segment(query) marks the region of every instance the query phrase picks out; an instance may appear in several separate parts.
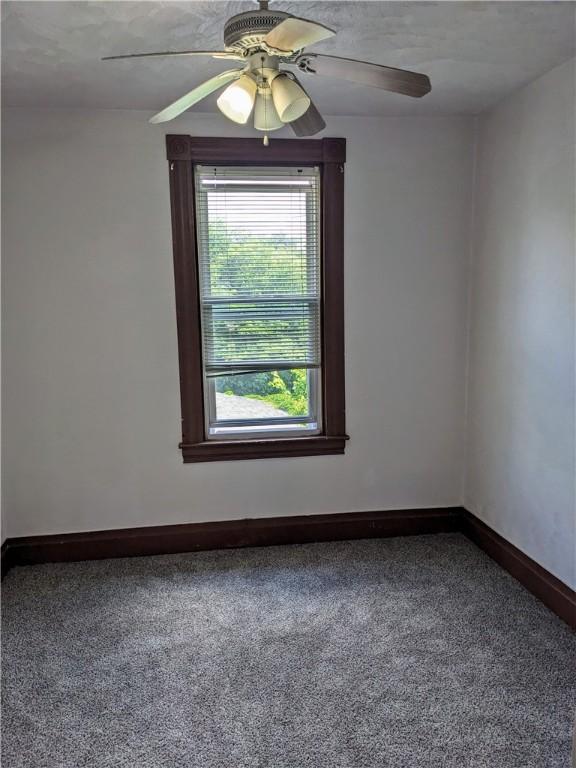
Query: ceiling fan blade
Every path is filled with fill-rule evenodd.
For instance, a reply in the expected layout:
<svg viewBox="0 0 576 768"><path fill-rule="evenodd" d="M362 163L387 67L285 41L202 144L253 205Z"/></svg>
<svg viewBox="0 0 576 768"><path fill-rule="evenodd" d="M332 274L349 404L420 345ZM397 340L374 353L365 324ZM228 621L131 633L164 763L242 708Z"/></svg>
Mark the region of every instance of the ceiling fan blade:
<svg viewBox="0 0 576 768"><path fill-rule="evenodd" d="M298 56L295 63L302 71L327 76L340 78L354 82L414 97L421 97L427 94L431 89L430 80L426 75L409 71L352 59L322 54L307 53Z"/></svg>
<svg viewBox="0 0 576 768"><path fill-rule="evenodd" d="M326 124L314 103L310 99L310 105L305 113L299 118L289 123L297 137L302 137L312 136L323 130L326 126ZM292 79L299 85L309 98L310 98L303 87L300 81L293 75L291 75Z"/></svg>
<svg viewBox="0 0 576 768"><path fill-rule="evenodd" d="M320 24L295 17L291 17L284 20L270 31L263 40L269 46L280 51L291 52L300 50L307 46L311 45L335 35L334 31Z"/></svg>
<svg viewBox="0 0 576 768"><path fill-rule="evenodd" d="M299 137L305 137L315 135L326 128L326 124L313 102L311 102L310 106L304 115L296 120L289 123L295 134Z"/></svg>
<svg viewBox="0 0 576 768"><path fill-rule="evenodd" d="M142 53L108 56L101 59L102 61L153 57L176 57L199 56L210 56L214 58L229 59L243 59L241 55L230 52L222 51L182 51L178 52L164 52Z"/></svg>
<svg viewBox="0 0 576 768"><path fill-rule="evenodd" d="M243 72L242 68L223 72L206 81L189 92L157 114L150 118L149 122L154 124L166 122L175 118L195 104L228 83L239 78Z"/></svg>

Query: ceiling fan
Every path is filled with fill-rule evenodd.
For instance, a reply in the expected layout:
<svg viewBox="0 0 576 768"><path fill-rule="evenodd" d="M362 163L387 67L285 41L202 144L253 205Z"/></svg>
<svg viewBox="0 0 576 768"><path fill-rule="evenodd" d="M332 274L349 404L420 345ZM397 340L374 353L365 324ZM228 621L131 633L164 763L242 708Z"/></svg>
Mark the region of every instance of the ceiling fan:
<svg viewBox="0 0 576 768"><path fill-rule="evenodd" d="M334 77L414 97L422 97L432 89L427 75L343 57L303 51L309 46L335 35L334 31L318 23L295 17L285 12L269 10L267 0L259 0L259 9L235 15L226 22L224 29L224 51L189 51L130 54L106 57L102 60L179 56L204 56L242 62L244 66L222 72L193 89L150 119L150 123L162 123L173 119L215 91L227 86L217 99L217 105L226 117L239 124L246 124L254 111L254 127L265 133L264 144L268 144L268 133L289 123L297 137L312 136L324 129L327 125L294 73L280 68L281 64L295 67L302 72Z"/></svg>

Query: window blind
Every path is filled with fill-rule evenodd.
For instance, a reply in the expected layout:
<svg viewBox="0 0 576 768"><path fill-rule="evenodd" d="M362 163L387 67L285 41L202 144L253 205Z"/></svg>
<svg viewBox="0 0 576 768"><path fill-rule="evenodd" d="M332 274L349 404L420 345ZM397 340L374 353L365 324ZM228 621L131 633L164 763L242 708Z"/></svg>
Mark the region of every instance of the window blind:
<svg viewBox="0 0 576 768"><path fill-rule="evenodd" d="M195 175L197 236L204 365L206 376L229 375L264 370L281 370L299 368L319 368L321 361L320 177L318 168L243 168L196 166Z"/></svg>

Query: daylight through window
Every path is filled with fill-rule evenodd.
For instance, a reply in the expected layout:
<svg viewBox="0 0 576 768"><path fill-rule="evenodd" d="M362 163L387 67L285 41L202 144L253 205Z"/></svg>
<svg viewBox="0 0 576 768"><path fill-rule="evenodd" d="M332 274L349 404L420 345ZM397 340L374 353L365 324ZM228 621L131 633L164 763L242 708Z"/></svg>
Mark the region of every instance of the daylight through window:
<svg viewBox="0 0 576 768"><path fill-rule="evenodd" d="M320 172L316 167L258 168L213 167L197 165L195 171L197 233L206 431L207 439L255 436L318 434L321 430L321 272L320 249Z"/></svg>

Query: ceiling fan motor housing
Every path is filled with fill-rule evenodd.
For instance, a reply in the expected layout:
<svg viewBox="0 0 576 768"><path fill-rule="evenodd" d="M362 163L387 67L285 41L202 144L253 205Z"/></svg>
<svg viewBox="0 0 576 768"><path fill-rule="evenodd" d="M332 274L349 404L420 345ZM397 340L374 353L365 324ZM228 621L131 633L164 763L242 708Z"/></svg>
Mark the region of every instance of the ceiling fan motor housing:
<svg viewBox="0 0 576 768"><path fill-rule="evenodd" d="M224 30L224 42L226 47L243 52L256 48L261 44L265 36L275 27L287 18L291 18L290 14L280 11L256 10L239 14L232 17L227 21Z"/></svg>

